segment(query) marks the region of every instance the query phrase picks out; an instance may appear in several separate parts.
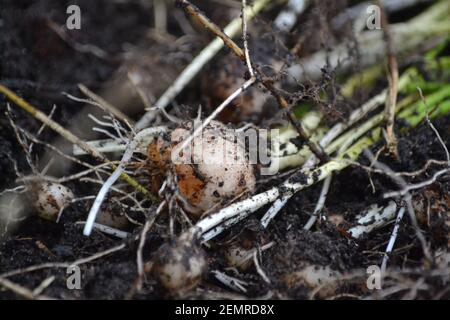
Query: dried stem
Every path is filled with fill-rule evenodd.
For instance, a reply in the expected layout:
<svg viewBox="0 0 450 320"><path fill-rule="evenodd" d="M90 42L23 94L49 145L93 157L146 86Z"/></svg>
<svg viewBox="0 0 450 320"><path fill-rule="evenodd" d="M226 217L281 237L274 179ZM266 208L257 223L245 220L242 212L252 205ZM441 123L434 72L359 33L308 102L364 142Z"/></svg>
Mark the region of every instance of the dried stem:
<svg viewBox="0 0 450 320"><path fill-rule="evenodd" d="M11 281L2 277L0 277L0 286L10 290L20 296L27 299L32 300L53 300L53 298L33 293L33 291L29 290L29 289L14 283Z"/></svg>
<svg viewBox="0 0 450 320"><path fill-rule="evenodd" d="M250 57L248 42L248 38L247 29L248 31L246 12L245 7L246 9L246 0L242 0L242 7L241 11L242 19L242 34L244 47L244 51L246 62L251 79L252 78L256 77L255 76Z"/></svg>
<svg viewBox="0 0 450 320"><path fill-rule="evenodd" d="M399 73L398 68L398 62L397 62L393 39L390 30L386 11L385 10L382 1L378 0L377 2L381 9L381 23L384 33L384 37L386 45L386 51L389 73L389 91L386 103L385 110L386 132L386 140L389 153L396 157L398 156L397 147L397 141L394 130L395 120L395 114L398 92Z"/></svg>
<svg viewBox="0 0 450 320"><path fill-rule="evenodd" d="M100 96L96 94L90 90L84 85L83 84L79 84L78 86L81 92L96 102L99 107L103 110L108 113L111 113L113 116L127 124L134 124L134 121L113 105Z"/></svg>

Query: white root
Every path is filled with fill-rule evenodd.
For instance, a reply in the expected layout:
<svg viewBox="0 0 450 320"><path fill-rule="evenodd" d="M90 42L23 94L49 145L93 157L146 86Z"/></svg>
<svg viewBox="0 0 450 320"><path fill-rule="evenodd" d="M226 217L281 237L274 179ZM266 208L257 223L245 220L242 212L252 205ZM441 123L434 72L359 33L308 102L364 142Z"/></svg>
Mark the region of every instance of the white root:
<svg viewBox="0 0 450 320"><path fill-rule="evenodd" d="M126 143L123 143L119 142L115 139L102 139L98 140L94 140L85 142L92 147L96 148L99 152L106 153L121 152L125 150L126 148ZM78 156L85 155L88 153L76 145L73 145L73 150L72 152L74 156Z"/></svg>
<svg viewBox="0 0 450 320"><path fill-rule="evenodd" d="M433 174L432 178L429 179L425 181L415 184L406 185L399 191L388 192L383 195L384 198L389 198L403 196L407 195L409 192L414 190L423 188L434 183L441 176L445 174L450 174L450 168L446 168L438 171Z"/></svg>
<svg viewBox="0 0 450 320"><path fill-rule="evenodd" d="M323 185L318 201L312 215L305 225L303 229L308 230L313 226L317 219L320 212L323 208L324 207L327 196L330 186L332 178L332 175L331 175L325 179Z"/></svg>
<svg viewBox="0 0 450 320"><path fill-rule="evenodd" d="M266 213L261 220L261 224L263 228L267 228L267 227L270 222L276 215L284 206L292 196L291 192L290 194L286 194L281 197L281 198L277 199Z"/></svg>
<svg viewBox="0 0 450 320"><path fill-rule="evenodd" d="M253 255L253 259L255 267L257 271L257 272L266 283L269 284L272 282L270 280L260 265L258 257L258 252L256 251L254 251Z"/></svg>
<svg viewBox="0 0 450 320"><path fill-rule="evenodd" d="M93 223L93 228L96 229L101 232L118 238L123 239L129 238L131 235L131 233L121 230L112 227L97 223ZM84 226L85 222L83 221L78 221L80 222L76 222L76 224L83 224Z"/></svg>
<svg viewBox="0 0 450 320"><path fill-rule="evenodd" d="M398 212L394 227L392 233L385 251L385 254L382 261L381 268L381 275L384 275L386 271L387 263L389 259L389 255L392 251L397 237L400 224L401 221L405 212L405 207L401 207L399 211Z"/></svg>
<svg viewBox="0 0 450 320"><path fill-rule="evenodd" d="M121 175L123 173L125 165L129 162L133 155L137 147L143 143L143 142L148 143L148 139L166 131L166 127L156 127L145 129L136 134L136 136L129 142L119 165L113 173L102 186L92 206L87 219L83 232L84 235L89 236L91 232L97 215L101 205L109 190Z"/></svg>
<svg viewBox="0 0 450 320"><path fill-rule="evenodd" d="M369 207L368 210L361 214L357 218L357 225L349 229L348 232L353 238L357 239L361 237L362 235L367 234L374 230L382 227L393 220L397 211L398 207L394 201L390 201L387 206L379 206L375 204Z"/></svg>
<svg viewBox="0 0 450 320"><path fill-rule="evenodd" d="M226 249L225 256L226 259L230 268L239 268L243 270L247 269L253 256L256 251L262 252L269 249L276 244L273 241L262 246L257 248L247 249L244 248L238 244L232 245Z"/></svg>
<svg viewBox="0 0 450 320"><path fill-rule="evenodd" d="M217 270L214 270L210 272L215 276L216 279L226 286L236 291L240 291L244 293L248 290L244 287L248 285L248 283L244 281L230 276L224 273Z"/></svg>
<svg viewBox="0 0 450 320"><path fill-rule="evenodd" d="M276 200L280 193L278 188L274 187L274 188L253 196L240 202L234 203L218 212L207 216L198 222L190 232L203 234L217 226L231 219L236 218L235 222L240 221L263 206Z"/></svg>

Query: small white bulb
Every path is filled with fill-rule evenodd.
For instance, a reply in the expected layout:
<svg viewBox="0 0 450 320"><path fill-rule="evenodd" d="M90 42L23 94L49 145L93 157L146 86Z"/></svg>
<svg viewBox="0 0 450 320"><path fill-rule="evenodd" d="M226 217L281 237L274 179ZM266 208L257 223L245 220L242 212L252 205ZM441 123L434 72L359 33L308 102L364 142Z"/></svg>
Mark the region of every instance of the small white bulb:
<svg viewBox="0 0 450 320"><path fill-rule="evenodd" d="M74 198L74 195L70 189L61 184L57 183L46 182L42 182L36 184L33 188L33 192L36 192L37 197L34 203L34 206L37 211L39 216L47 220L56 221L56 220L61 209L67 207L71 202Z"/></svg>

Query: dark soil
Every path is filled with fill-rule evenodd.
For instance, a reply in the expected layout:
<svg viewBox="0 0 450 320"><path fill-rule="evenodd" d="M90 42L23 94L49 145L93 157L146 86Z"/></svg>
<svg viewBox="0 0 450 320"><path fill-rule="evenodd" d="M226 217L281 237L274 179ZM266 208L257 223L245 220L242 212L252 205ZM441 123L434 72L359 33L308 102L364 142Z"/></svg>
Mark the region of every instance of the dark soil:
<svg viewBox="0 0 450 320"><path fill-rule="evenodd" d="M103 90L123 65L124 44L131 44L139 49L162 50L147 36L152 23L151 10L140 1L81 0L59 1L3 0L0 12L0 82L44 112L49 113L53 105L58 105L53 119L64 126L73 125L72 118L82 110L83 105L69 99L60 93L65 92L80 96L77 86L81 82L95 92ZM310 297L309 288L303 284L288 286L282 281L283 276L306 265L327 266L341 273L350 273L381 262L383 252L392 231L392 224L358 241L352 240L343 231L343 226L351 224L355 216L372 203L385 203L381 194L396 187L391 180L381 175L368 173L363 168L351 167L334 176L323 215L342 216L344 223L339 226L326 222L318 223L310 232L302 229L313 210L321 189L321 184L309 188L293 197L266 230L259 230L258 222L263 210L219 238L216 244L207 249L211 269L223 269L227 267L222 251L229 242L240 241L249 247L261 246L274 240L275 245L262 254L263 267L272 282L268 284L262 281L253 266L239 276L250 284L247 297L262 297L270 290L275 298L305 299ZM0 242L0 274L34 265L46 263L70 262L119 245L121 241L95 231L89 238L82 235L82 226L74 222L84 220L89 209L89 202L80 202L67 209L58 224L41 219L33 214L19 224L13 232ZM11 281L32 289L52 275L56 278L44 292L48 296L64 299L121 299L128 297L137 279L136 253L138 242L128 240L124 249L100 259L81 265L82 290L68 290L66 268L46 268L9 277ZM395 159L382 153L379 160L388 164L395 171L413 171L422 168L429 159L445 160L445 154L435 134L428 125L422 124L417 128L405 131L399 138L399 158ZM449 229L445 226L450 208L450 183L447 177L413 195L415 203L431 203L429 223L421 224L426 238L433 250L447 248ZM0 184L0 190L15 187L16 174L13 163L24 176L30 171L25 158L7 118L3 115L7 101L0 95L1 112L0 123L0 171L3 175ZM391 269L421 267L424 262L423 252L406 214L396 242L396 248L389 263ZM68 4L78 4L82 11L82 31L67 31L70 38L79 43L93 44L107 53L107 58L100 58L91 53L79 52L61 38L48 26L50 21L59 26L65 23ZM200 96L208 82L207 78L197 82L204 84L184 94L182 101L205 104L207 110L222 100L222 96ZM149 275L141 291L132 295L133 299L157 299L168 297ZM144 261L150 261L156 249L165 241L157 227L148 234L144 251ZM14 120L21 127L34 133L41 125L24 113L14 111ZM420 298L433 298L449 285L430 278L427 292L420 292ZM450 118L446 117L434 122L446 145L450 145ZM229 291L210 275L205 275L201 287L218 292ZM178 69L187 62L196 48L207 42L209 35L203 34L196 45L189 47L179 61ZM361 285L357 283L344 285L336 292L359 295L365 292ZM95 194L97 189L82 183L70 183L69 187L79 194ZM309 45L303 52L312 52L323 45L318 37L311 35L316 40L300 39ZM212 5L202 4L202 8L217 22L228 21L212 9ZM320 11L313 11L305 24L311 31L323 22L314 19ZM347 1L335 1L329 11L331 16L346 6ZM0 299L19 299L16 294L0 288ZM46 129L40 137L45 141L53 141L57 135ZM207 291L192 294L194 298L209 298ZM174 34L180 34L179 26L169 21L170 27ZM269 11L259 21L265 23L274 13ZM299 40L295 34L287 38L287 43ZM186 117L197 107L186 108ZM349 103L342 106L344 112L353 104ZM37 154L43 155L44 149L37 147ZM336 41L343 34L329 36ZM226 59L230 55L225 53L217 60ZM379 144L373 149L374 153L383 145ZM442 298L450 298L448 290ZM215 69L213 63L207 70ZM362 156L362 163L369 164ZM432 169L425 176L430 178ZM160 225L167 223L164 217ZM168 53L173 50L164 46ZM287 58L286 52L279 55Z"/></svg>

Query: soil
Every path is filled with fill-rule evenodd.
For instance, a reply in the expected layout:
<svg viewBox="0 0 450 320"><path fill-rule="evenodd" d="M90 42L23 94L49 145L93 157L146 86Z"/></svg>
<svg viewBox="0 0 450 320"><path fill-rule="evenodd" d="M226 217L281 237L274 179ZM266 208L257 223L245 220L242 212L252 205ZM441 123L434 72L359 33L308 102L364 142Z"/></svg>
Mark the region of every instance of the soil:
<svg viewBox="0 0 450 320"><path fill-rule="evenodd" d="M53 119L67 128L84 105L67 98L62 92L81 96L77 86L80 82L95 92L102 91L123 65L126 43L143 51L150 46L154 53L162 48L148 35L152 25L151 8L138 1L83 0L53 1L3 0L0 12L0 82L47 114L57 105ZM342 226L351 224L356 215L373 203L385 204L382 194L396 187L389 178L378 174L369 175L363 168L353 166L334 175L323 215L343 217L343 224L338 227L330 222L319 222L310 232L302 229L313 210L321 190L321 183L294 196L266 230L260 230L258 222L265 208L218 238L216 243L206 249L210 269L222 270L228 266L222 253L230 242L237 242L247 247L262 246L274 240L275 245L263 252L262 257L263 268L272 283L265 283L252 266L237 276L249 283L247 297L263 297L269 290L274 298L306 299L311 297L311 289L304 282L287 286L284 276L308 265L328 267L340 273L364 272L369 265L379 265L386 245L392 231L392 224L356 241L345 234ZM74 261L119 245L124 241L95 231L89 238L82 235L82 226L74 222L85 221L90 202L77 202L65 211L59 223L44 220L33 214L22 221L0 241L0 274L34 265ZM14 283L33 289L51 276L55 279L43 293L48 296L63 299L122 299L129 296L138 277L136 262L137 241L127 239L125 248L100 259L80 265L82 277L80 290L69 290L66 283L68 275L65 267L49 267L8 277ZM414 129L406 128L398 138L399 159L381 153L379 160L387 164L395 171L413 171L422 168L429 159L445 159L446 155L435 134L427 124L423 123ZM448 245L448 225L450 205L450 182L448 176L412 195L415 203L430 203L429 221L420 225L432 250L446 249ZM23 174L30 174L30 168L7 118L2 116L0 120L0 168L3 176L0 182L0 190L14 187L16 183L16 169ZM421 267L425 264L421 245L415 235L415 231L406 214L397 236L396 249L388 262L392 270ZM49 21L63 26L67 17L66 9L69 4L78 4L82 11L82 31L68 31L68 36L78 43L93 44L107 53L107 58L99 58L91 52L81 52L57 35L49 26ZM313 10L305 24L305 32L313 41L304 36L292 35L285 40L288 45L299 41L305 42L303 54L314 51L323 46L318 37L306 31L316 29L318 11ZM222 97L204 95L207 77L184 92L179 101L195 107L199 103L215 105ZM166 239L162 232L168 218L164 218L147 235L143 253L144 261L151 261L153 254ZM223 293L224 297L229 290L209 274L204 274L201 286L204 290L189 293L193 298L206 299L212 297L208 292ZM154 299L169 298L150 274L141 290L130 295L134 299ZM447 288L448 284L432 276L426 278L427 290L418 292L418 298L431 299ZM360 280L342 285L332 295L360 296L367 293ZM13 108L16 125L35 133L41 125L26 114ZM446 117L433 122L446 145L450 145L450 118ZM91 195L96 193L98 187L79 182L72 182L66 185L79 195ZM197 39L198 43L188 48L179 61L180 66L185 65L196 49L207 43L209 35L205 33ZM214 10L214 5L201 3L201 7L212 19L223 25L227 19ZM330 123L334 122L360 101L343 101L335 118L331 114ZM346 1L336 1L327 12L331 16L346 6ZM10 291L0 289L0 299L16 299L21 297ZM39 139L52 142L57 136L50 130L44 130ZM259 20L267 29L267 24L276 12L268 11ZM169 20L170 31L176 35L181 34L180 26ZM36 162L44 153L44 148L35 146ZM331 46L342 37L341 33L329 37ZM191 116L197 107L186 108L184 116ZM6 99L0 95L1 111L5 111ZM276 184L277 180L258 186L262 191L272 184ZM409 281L419 279L421 274L412 274ZM380 143L371 150L375 153L384 145ZM368 160L361 156L360 163L369 164ZM449 290L439 298L450 298ZM226 59L229 53L222 53L220 59ZM141 228L130 229L137 235ZM76 172L79 167L75 165L70 172ZM433 174L431 168L425 176L429 177ZM287 53L280 53L284 58L289 59ZM119 210L111 204L109 210ZM400 293L389 298L402 297ZM207 70L215 69L213 63Z"/></svg>

